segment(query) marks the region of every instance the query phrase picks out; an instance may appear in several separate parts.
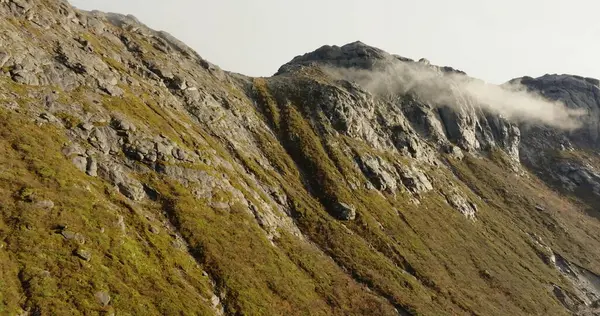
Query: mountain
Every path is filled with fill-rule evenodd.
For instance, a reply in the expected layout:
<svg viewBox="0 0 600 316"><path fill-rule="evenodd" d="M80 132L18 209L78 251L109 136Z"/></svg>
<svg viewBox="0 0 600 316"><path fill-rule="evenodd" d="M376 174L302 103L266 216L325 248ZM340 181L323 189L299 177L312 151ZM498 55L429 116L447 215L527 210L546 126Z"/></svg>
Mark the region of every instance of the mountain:
<svg viewBox="0 0 600 316"><path fill-rule="evenodd" d="M415 61L357 42L340 47L328 45L289 61L271 78L253 78L221 70L169 34L149 29L133 16L78 10L59 0L0 0L0 295L0 314L7 315L598 315L600 306L600 169L598 125L600 102L598 80L567 75L517 78L501 86L489 85L453 68L431 65L426 59Z"/></svg>

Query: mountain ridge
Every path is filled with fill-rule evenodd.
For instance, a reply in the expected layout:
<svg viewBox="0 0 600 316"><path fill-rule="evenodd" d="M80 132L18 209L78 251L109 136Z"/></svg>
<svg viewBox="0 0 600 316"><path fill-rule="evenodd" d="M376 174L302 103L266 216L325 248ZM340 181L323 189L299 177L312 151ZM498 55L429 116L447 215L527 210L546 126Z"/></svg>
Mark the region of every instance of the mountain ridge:
<svg viewBox="0 0 600 316"><path fill-rule="evenodd" d="M598 314L600 258L596 202L600 194L597 153L598 86L592 81L572 76L520 80L532 92L546 96L541 104L560 110L586 108L582 129L574 130L529 120L510 121L473 89L483 87L460 71L401 58L357 42L341 47L328 46L294 59L272 77L254 78L221 70L168 34L151 30L131 16L75 10L64 0L2 0L0 26L0 313L12 315L142 314L263 315L298 314L331 315L503 315L507 314L588 315ZM357 65L379 76L378 66L397 80L385 90L372 90L374 81L338 69ZM532 96L522 91L486 90L523 102Z"/></svg>

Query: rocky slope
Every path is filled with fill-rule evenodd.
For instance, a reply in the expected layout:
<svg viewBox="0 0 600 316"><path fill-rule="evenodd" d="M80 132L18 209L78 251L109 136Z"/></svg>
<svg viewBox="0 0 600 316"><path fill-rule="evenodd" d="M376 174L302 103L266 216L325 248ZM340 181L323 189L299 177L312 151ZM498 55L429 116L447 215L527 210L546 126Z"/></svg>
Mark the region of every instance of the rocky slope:
<svg viewBox="0 0 600 316"><path fill-rule="evenodd" d="M566 75L516 79L522 86L573 108L587 110L582 129L568 130L509 120L486 110L469 98L460 98L455 107L438 106L407 90L376 93L361 83L335 74L346 68L375 73L400 63L434 71L439 78L464 73L448 67L431 66L426 60L415 62L357 42L341 47L326 46L294 59L269 78L252 78L220 70L169 34L151 30L131 16L80 11L59 0L0 0L0 315L169 315L174 314L301 315L593 315L600 305L600 240L597 207L600 195L598 132L599 89L597 80Z"/></svg>

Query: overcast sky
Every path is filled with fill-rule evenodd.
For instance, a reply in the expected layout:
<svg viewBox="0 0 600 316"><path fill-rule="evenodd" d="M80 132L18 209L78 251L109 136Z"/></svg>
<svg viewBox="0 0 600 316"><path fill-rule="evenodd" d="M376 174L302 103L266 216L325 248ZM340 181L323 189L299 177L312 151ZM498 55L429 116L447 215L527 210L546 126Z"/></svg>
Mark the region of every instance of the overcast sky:
<svg viewBox="0 0 600 316"><path fill-rule="evenodd" d="M538 76L548 73L565 73L600 78L600 20L598 16L600 1L596 0L410 0L312 0L294 1L270 0L71 0L72 4L80 8L132 14L150 27L167 31L185 42L206 59L226 70L254 76L269 76L293 57L313 50L325 44L341 45L358 40L392 53L415 59L425 57L435 64L451 66L465 71L472 76L496 83L525 75Z"/></svg>

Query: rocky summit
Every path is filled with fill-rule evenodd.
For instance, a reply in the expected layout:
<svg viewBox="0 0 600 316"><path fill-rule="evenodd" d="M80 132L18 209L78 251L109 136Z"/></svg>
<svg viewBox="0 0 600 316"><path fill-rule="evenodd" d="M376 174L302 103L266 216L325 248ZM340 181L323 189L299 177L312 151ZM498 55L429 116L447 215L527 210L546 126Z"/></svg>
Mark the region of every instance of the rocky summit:
<svg viewBox="0 0 600 316"><path fill-rule="evenodd" d="M566 75L517 78L501 86L487 85L454 68L431 65L426 59L415 61L357 42L340 47L328 45L293 59L270 78L253 78L221 70L169 34L150 29L132 16L76 10L63 0L0 0L0 315L600 315L600 87L597 79Z"/></svg>

